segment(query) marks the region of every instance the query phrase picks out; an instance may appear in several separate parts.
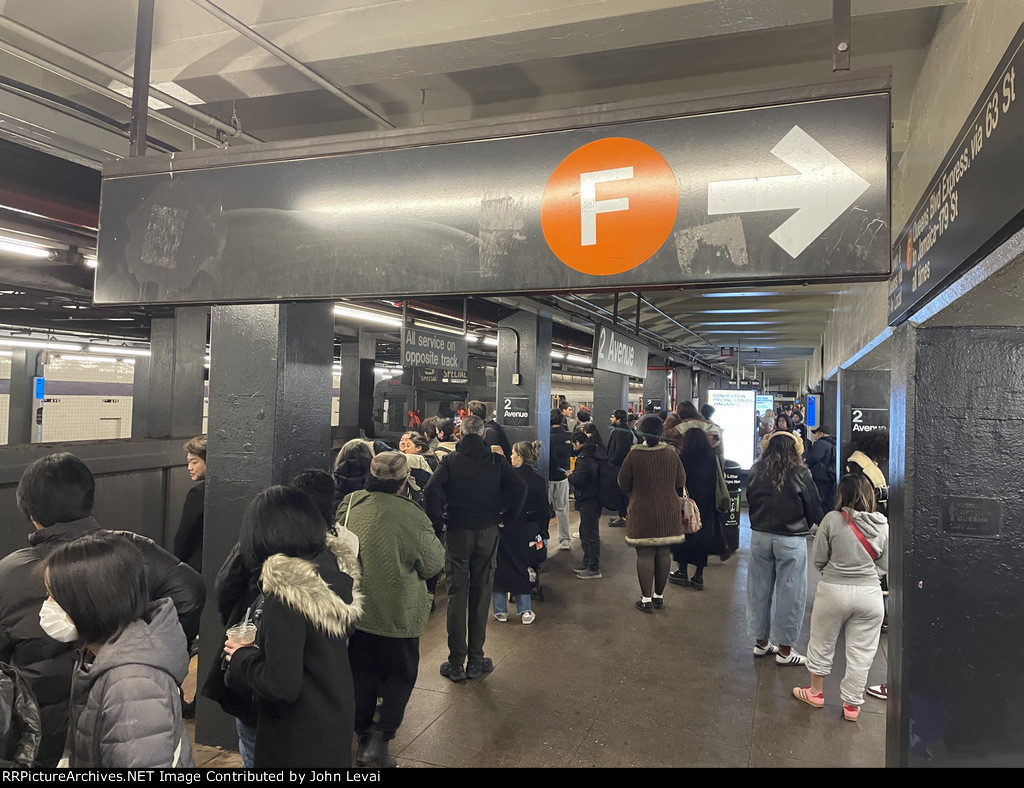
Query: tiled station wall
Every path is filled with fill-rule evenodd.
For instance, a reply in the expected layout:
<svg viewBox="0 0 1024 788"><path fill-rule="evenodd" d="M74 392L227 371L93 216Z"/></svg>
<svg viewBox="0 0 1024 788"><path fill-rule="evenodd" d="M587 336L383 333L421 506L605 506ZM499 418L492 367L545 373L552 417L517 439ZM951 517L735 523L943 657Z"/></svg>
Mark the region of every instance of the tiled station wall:
<svg viewBox="0 0 1024 788"><path fill-rule="evenodd" d="M47 385L47 394L45 399L42 438L42 442L59 442L131 437L134 366L131 362L85 362L58 358L51 359L44 369ZM8 426L10 358L0 356L0 444L7 444ZM338 424L338 391L341 376L333 377L332 427ZM203 431L207 429L208 398L204 398L204 412Z"/></svg>

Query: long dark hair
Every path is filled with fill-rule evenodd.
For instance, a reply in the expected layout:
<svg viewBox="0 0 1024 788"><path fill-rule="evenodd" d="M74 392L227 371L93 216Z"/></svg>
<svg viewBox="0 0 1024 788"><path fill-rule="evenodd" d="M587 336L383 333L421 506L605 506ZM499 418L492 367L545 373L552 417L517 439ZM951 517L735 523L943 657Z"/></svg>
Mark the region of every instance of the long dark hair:
<svg viewBox="0 0 1024 788"><path fill-rule="evenodd" d="M776 490L781 490L784 485L789 474L794 470L802 466L802 460L797 450L795 436L790 433L781 433L773 436L769 441L759 461L761 469L761 473L765 474Z"/></svg>
<svg viewBox="0 0 1024 788"><path fill-rule="evenodd" d="M681 455L691 459L702 459L706 458L710 461L713 457L713 451L707 434L705 430L698 428L690 428L682 435L682 444Z"/></svg>
<svg viewBox="0 0 1024 788"><path fill-rule="evenodd" d="M683 400L682 402L678 403L675 410L676 414L681 420L696 419L701 418L700 414L695 406L688 400Z"/></svg>
<svg viewBox="0 0 1024 788"><path fill-rule="evenodd" d="M280 553L291 557L312 558L324 549L326 541L326 529L323 517L310 495L293 487L278 485L269 488L255 497L243 515L239 541L242 556L250 566L260 566L269 556Z"/></svg>
<svg viewBox="0 0 1024 788"><path fill-rule="evenodd" d="M104 644L118 637L128 625L142 617L148 600L147 585L141 553L128 537L110 532L99 532L59 545L44 562L49 593L75 624L81 640L88 644Z"/></svg>
<svg viewBox="0 0 1024 788"><path fill-rule="evenodd" d="M867 477L859 473L845 475L840 479L837 489L837 498L836 511L847 508L857 511L876 512L876 501L874 489Z"/></svg>

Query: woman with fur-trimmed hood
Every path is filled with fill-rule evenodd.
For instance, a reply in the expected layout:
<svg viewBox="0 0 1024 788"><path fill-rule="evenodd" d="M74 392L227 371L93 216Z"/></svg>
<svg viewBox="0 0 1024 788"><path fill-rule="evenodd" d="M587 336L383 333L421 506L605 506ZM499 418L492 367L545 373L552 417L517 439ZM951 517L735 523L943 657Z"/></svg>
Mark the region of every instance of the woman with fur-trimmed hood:
<svg viewBox="0 0 1024 788"><path fill-rule="evenodd" d="M643 612L650 613L665 606L663 598L671 563L670 546L684 541L679 496L686 484L686 474L678 454L662 438L662 422L658 416L652 414L642 417L637 429L643 442L632 447L619 470L618 485L629 496L625 542L637 549L637 572L642 596L635 606Z"/></svg>
<svg viewBox="0 0 1024 788"><path fill-rule="evenodd" d="M224 651L229 662L226 681L233 689L252 691L257 708L254 768L350 768L354 719L354 691L348 657L348 633L361 612L358 559L346 542L325 534L323 518L309 496L293 487L273 486L255 498L244 515L240 537L241 552L249 565L261 565L260 586L264 597L254 646L244 646L227 640Z"/></svg>

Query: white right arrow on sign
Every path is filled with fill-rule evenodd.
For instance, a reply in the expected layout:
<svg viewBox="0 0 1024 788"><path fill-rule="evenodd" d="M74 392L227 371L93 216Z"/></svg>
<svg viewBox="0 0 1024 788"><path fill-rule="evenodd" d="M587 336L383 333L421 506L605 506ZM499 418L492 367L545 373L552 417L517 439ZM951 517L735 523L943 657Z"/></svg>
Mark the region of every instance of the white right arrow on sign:
<svg viewBox="0 0 1024 788"><path fill-rule="evenodd" d="M773 155L797 170L800 174L714 182L708 184L708 215L791 209L799 209L769 236L793 258L797 257L826 229L860 197L870 184L833 155L797 125L771 150Z"/></svg>

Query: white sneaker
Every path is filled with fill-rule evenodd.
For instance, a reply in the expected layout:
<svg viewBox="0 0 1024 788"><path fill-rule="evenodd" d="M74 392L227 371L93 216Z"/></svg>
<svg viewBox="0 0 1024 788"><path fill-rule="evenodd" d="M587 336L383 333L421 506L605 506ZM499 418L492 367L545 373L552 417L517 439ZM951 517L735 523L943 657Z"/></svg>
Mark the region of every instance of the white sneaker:
<svg viewBox="0 0 1024 788"><path fill-rule="evenodd" d="M756 644L753 649L753 653L755 657L761 657L780 653L778 647L769 641L764 647Z"/></svg>
<svg viewBox="0 0 1024 788"><path fill-rule="evenodd" d="M522 615L522 624L527 625L533 623L537 615L531 610L527 610Z"/></svg>
<svg viewBox="0 0 1024 788"><path fill-rule="evenodd" d="M571 550L571 542L567 540L568 541L561 541L559 549L562 551L567 551Z"/></svg>
<svg viewBox="0 0 1024 788"><path fill-rule="evenodd" d="M806 665L807 661L806 657L791 649L789 656L784 656L780 653L776 655L776 662L778 665L791 666L801 666Z"/></svg>
<svg viewBox="0 0 1024 788"><path fill-rule="evenodd" d="M497 613L493 615L495 619L500 622L507 622L508 618L508 613Z"/></svg>

